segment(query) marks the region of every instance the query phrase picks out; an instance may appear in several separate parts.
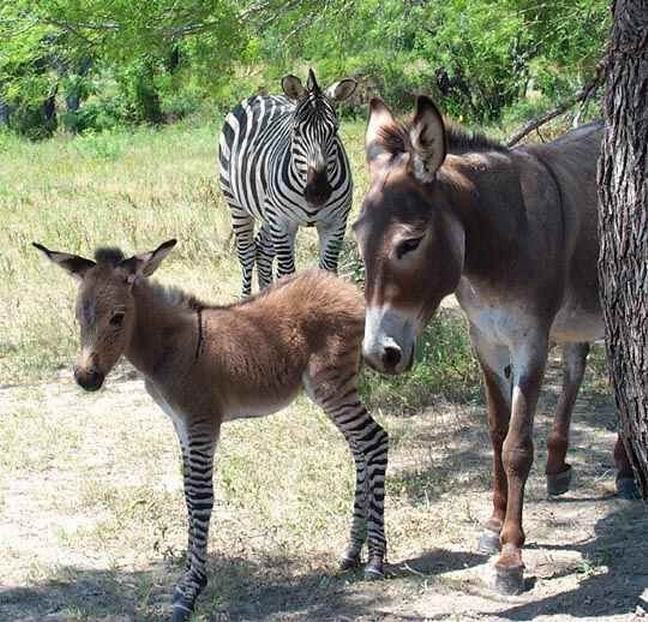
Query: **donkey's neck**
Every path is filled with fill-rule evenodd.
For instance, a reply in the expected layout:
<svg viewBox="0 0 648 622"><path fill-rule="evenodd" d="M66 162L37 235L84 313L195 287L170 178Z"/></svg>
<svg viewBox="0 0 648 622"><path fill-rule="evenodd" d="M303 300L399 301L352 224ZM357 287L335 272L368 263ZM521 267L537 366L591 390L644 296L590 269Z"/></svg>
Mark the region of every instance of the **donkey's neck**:
<svg viewBox="0 0 648 622"><path fill-rule="evenodd" d="M189 360L200 332L199 323L201 319L197 309L191 308L182 292L178 290L165 290L159 286L150 284L144 280L135 284L133 291L136 309L136 320L126 357L140 372L153 381L160 380L184 365Z"/></svg>
<svg viewBox="0 0 648 622"><path fill-rule="evenodd" d="M524 235L525 219L518 175L508 157L500 153L491 155L475 154L485 161L475 164L470 155L458 158L459 163L451 175L441 179L444 191L450 198L449 205L464 227L465 243L464 276L470 279L487 280L498 279L500 271L509 271L520 251L520 243Z"/></svg>

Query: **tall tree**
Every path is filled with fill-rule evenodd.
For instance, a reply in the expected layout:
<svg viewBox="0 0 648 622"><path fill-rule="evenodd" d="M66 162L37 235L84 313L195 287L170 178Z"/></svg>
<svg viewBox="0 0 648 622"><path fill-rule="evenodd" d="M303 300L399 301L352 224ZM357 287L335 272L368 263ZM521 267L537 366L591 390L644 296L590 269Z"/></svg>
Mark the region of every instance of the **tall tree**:
<svg viewBox="0 0 648 622"><path fill-rule="evenodd" d="M607 125L599 167L600 221L601 248L599 262L599 272L606 329L606 341L613 385L620 416L623 440L636 472L643 497L648 500L648 105L648 0L617 0L613 4L613 26L609 45L607 81L604 108Z"/></svg>

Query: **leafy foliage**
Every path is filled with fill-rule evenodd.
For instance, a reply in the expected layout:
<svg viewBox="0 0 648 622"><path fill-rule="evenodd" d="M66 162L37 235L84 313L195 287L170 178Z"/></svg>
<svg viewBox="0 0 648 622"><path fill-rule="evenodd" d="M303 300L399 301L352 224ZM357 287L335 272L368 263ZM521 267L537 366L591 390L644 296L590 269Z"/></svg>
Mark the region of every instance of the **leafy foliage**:
<svg viewBox="0 0 648 622"><path fill-rule="evenodd" d="M159 123L174 120L208 106L224 109L255 90L277 91L279 78L284 72L302 73L309 65L317 68L325 83L352 73L362 85L347 112L377 92L396 108L409 107L414 92L428 92L440 100L447 113L474 122L496 121L511 104L538 94L552 100L573 89L591 74L602 53L609 23L607 2L603 0L448 0L442 3L425 0L193 0L180 3L170 0L134 3L129 0L17 0L0 6L0 124L8 119L13 128L34 138L48 136L60 125L72 131L103 128L122 123Z"/></svg>

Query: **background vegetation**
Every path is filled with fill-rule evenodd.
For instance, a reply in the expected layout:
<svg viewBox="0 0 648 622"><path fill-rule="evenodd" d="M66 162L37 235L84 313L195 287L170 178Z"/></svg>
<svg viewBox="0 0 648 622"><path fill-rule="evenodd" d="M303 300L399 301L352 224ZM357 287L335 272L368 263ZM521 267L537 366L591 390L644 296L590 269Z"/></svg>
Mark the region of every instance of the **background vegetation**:
<svg viewBox="0 0 648 622"><path fill-rule="evenodd" d="M243 97L260 90L277 91L280 76L287 72L303 73L308 65L316 67L325 83L348 73L359 79L362 85L346 112L351 113L372 93L381 94L397 107L408 105L414 92L423 91L433 94L451 115L470 122L493 122L502 118L519 119L573 91L591 75L601 55L609 24L609 3L604 0L448 0L442 3L424 0L190 0L181 3L171 0L134 3L129 0L17 0L0 5L0 123L34 139L50 136L59 128L72 132L99 131L123 124L161 124L201 111L211 119Z"/></svg>

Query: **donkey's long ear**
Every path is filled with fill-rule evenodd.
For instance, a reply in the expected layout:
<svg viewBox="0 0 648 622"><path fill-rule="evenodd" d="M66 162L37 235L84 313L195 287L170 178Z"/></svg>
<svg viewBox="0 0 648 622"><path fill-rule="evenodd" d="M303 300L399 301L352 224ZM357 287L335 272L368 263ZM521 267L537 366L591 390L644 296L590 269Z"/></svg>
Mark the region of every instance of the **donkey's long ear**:
<svg viewBox="0 0 648 622"><path fill-rule="evenodd" d="M291 74L288 74L282 78L282 88L285 95L292 100L298 100L305 94L305 89L298 77Z"/></svg>
<svg viewBox="0 0 648 622"><path fill-rule="evenodd" d="M332 84L325 91L325 95L330 99L336 102L340 102L349 98L353 93L357 87L357 83L355 80L347 78Z"/></svg>
<svg viewBox="0 0 648 622"><path fill-rule="evenodd" d="M32 241L32 245L44 254L47 258L61 267L77 280L82 280L87 271L96 265L94 261L76 255L50 250L43 245Z"/></svg>
<svg viewBox="0 0 648 622"><path fill-rule="evenodd" d="M391 145L387 139L389 129L397 127L398 123L390 110L380 98L372 98L369 104L369 116L365 139L365 143L366 155L370 168L375 164L378 164L395 153L394 145Z"/></svg>
<svg viewBox="0 0 648 622"><path fill-rule="evenodd" d="M426 183L434 179L436 172L443 162L447 151L446 134L443 120L439 111L431 99L425 96L418 96L416 106L416 111L410 131L410 140L414 173L419 181Z"/></svg>
<svg viewBox="0 0 648 622"><path fill-rule="evenodd" d="M176 244L177 239L172 239L163 243L153 251L137 255L124 260L118 266L124 269L129 273L129 280L134 281L136 277L140 276L147 277L152 275Z"/></svg>

